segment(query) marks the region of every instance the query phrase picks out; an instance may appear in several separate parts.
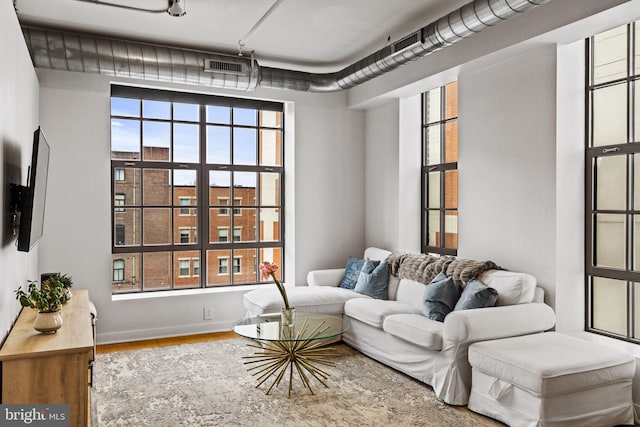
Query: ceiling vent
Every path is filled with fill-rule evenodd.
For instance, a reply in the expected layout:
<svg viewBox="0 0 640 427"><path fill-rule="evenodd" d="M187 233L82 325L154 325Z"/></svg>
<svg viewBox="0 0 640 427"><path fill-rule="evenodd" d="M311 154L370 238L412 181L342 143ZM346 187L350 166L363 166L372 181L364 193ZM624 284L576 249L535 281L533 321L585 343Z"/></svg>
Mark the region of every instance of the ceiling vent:
<svg viewBox="0 0 640 427"><path fill-rule="evenodd" d="M218 72L235 74L239 74L250 73L249 67L245 63L233 62L215 59L205 59L204 71L209 72Z"/></svg>
<svg viewBox="0 0 640 427"><path fill-rule="evenodd" d="M408 36L397 42L392 45L393 52L397 52L420 41L420 36L421 32L419 31Z"/></svg>

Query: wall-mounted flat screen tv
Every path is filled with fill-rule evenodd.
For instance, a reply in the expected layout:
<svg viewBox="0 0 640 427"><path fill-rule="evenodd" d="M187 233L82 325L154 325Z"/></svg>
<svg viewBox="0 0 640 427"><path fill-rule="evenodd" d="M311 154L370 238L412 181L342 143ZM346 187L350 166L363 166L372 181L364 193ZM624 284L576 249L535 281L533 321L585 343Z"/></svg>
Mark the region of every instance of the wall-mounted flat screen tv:
<svg viewBox="0 0 640 427"><path fill-rule="evenodd" d="M36 244L43 234L43 230L45 206L50 150L50 148L40 126L34 133L33 140L32 157L27 186L22 188L22 193L20 199L20 218L17 244L18 250L28 252Z"/></svg>

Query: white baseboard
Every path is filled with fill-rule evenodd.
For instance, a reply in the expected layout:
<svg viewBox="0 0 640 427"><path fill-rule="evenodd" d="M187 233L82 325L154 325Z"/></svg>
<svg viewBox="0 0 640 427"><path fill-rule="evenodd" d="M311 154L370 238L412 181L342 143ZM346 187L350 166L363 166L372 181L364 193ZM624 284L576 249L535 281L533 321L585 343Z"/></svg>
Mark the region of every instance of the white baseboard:
<svg viewBox="0 0 640 427"><path fill-rule="evenodd" d="M230 331L234 322L230 321L210 322L187 325L166 327L141 329L102 333L98 332L96 338L97 344L105 344L163 338L188 335L206 333Z"/></svg>

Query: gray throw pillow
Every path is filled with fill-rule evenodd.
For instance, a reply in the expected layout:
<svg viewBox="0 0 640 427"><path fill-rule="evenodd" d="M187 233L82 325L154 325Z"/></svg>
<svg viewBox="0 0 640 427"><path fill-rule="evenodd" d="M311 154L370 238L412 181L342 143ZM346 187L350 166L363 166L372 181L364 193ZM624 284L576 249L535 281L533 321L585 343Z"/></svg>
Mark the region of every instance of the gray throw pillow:
<svg viewBox="0 0 640 427"><path fill-rule="evenodd" d="M423 311L426 317L430 319L442 322L447 314L452 311L460 295L459 287L455 284L452 277L447 277L444 273L440 273L426 286L424 294L424 300Z"/></svg>
<svg viewBox="0 0 640 427"><path fill-rule="evenodd" d="M358 280L353 291L370 296L377 299L387 299L388 279L389 277L387 261L381 263L370 273L365 272L365 268L360 272Z"/></svg>
<svg viewBox="0 0 640 427"><path fill-rule="evenodd" d="M478 308L493 307L497 301L498 293L496 289L487 286L481 282L475 279L473 279L468 282L454 308L454 311Z"/></svg>

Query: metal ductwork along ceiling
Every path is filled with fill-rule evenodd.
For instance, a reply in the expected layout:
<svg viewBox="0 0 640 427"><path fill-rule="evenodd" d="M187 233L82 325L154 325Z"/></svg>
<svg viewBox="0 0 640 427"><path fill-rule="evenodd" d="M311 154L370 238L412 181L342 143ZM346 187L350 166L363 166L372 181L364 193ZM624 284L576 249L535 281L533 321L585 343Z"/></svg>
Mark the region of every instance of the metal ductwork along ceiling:
<svg viewBox="0 0 640 427"><path fill-rule="evenodd" d="M339 71L332 73L313 73L261 66L253 57L249 58L96 36L92 35L25 26L22 29L35 67L60 70L105 74L110 76L169 82L239 90L252 90L258 87L314 92L330 92L349 89L408 63L430 54L550 0L475 0L384 48Z"/></svg>

